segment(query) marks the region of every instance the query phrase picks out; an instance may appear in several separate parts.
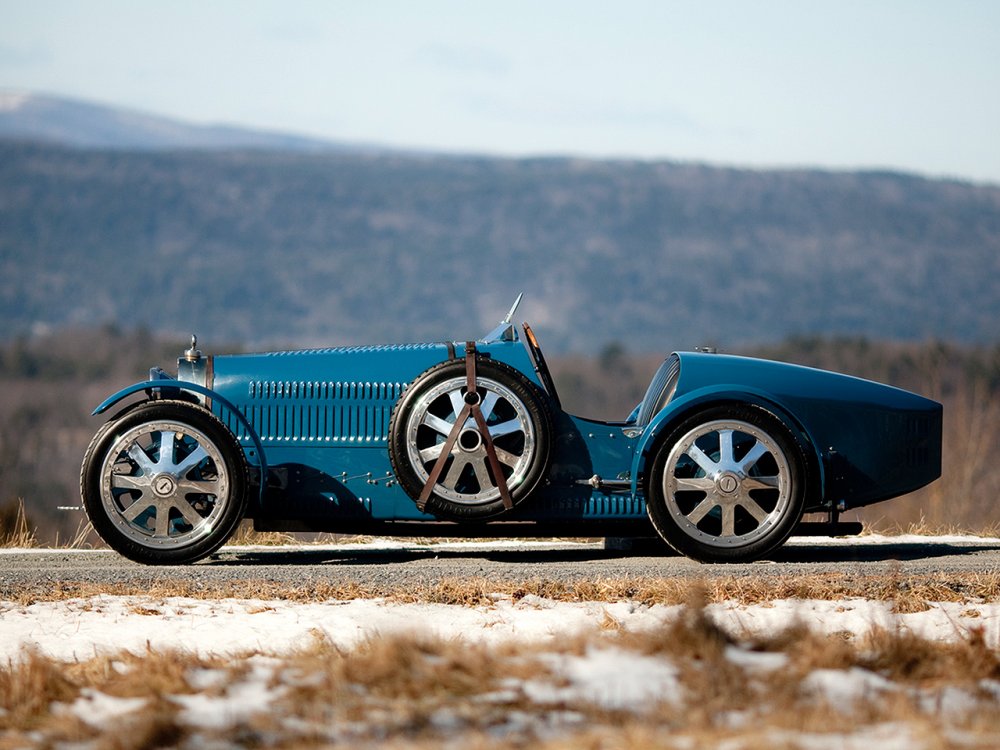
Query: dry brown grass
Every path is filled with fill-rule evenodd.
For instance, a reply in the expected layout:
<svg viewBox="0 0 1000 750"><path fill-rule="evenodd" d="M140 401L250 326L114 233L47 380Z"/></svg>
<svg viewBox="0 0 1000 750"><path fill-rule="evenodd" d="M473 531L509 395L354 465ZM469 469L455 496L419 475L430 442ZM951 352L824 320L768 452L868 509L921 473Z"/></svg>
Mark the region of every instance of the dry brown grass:
<svg viewBox="0 0 1000 750"><path fill-rule="evenodd" d="M0 670L0 720L1 728L14 726L30 729L51 703L58 701L65 701L76 695L77 687L65 674L60 665L32 650L28 650L16 668Z"/></svg>
<svg viewBox="0 0 1000 750"><path fill-rule="evenodd" d="M269 532L255 531L252 520L243 520L227 543L232 546L281 546L302 543L290 534L278 532Z"/></svg>
<svg viewBox="0 0 1000 750"><path fill-rule="evenodd" d="M102 594L159 598L179 596L200 599L236 598L302 602L378 598L401 603L432 603L477 606L493 606L498 597L517 601L531 595L564 602L605 602L632 601L645 605L689 603L694 590L703 590L707 603L730 601L748 605L786 599L811 599L829 601L854 598L893 602L896 613L924 611L930 602L1000 602L1000 571L912 575L857 575L839 572L772 577L729 576L703 581L686 578L627 577L595 578L566 581L537 578L521 581L507 581L484 578L443 579L432 584L362 584L350 582L309 581L299 585L256 579L220 582L161 579L155 583L99 584L69 581L24 586L4 591L4 599L22 604L96 596Z"/></svg>
<svg viewBox="0 0 1000 750"><path fill-rule="evenodd" d="M904 522L889 520L882 516L874 516L878 505L868 511L875 517L864 519L862 536L874 534L889 536L911 535L932 537L947 536L965 536L983 538L1000 538L1000 521L985 517L982 522L971 526L930 520L922 513L914 520Z"/></svg>
<svg viewBox="0 0 1000 750"><path fill-rule="evenodd" d="M29 525L23 499L19 498L16 503L10 504L0 510L0 548L31 548L37 546L37 539L34 531Z"/></svg>
<svg viewBox="0 0 1000 750"><path fill-rule="evenodd" d="M954 642L932 642L917 636L905 629L875 629L869 633L863 644L865 650L859 661L863 666L898 681L922 684L952 684L956 682L974 683L980 680L1000 680L1000 654L986 645L983 628L970 628L966 637Z"/></svg>

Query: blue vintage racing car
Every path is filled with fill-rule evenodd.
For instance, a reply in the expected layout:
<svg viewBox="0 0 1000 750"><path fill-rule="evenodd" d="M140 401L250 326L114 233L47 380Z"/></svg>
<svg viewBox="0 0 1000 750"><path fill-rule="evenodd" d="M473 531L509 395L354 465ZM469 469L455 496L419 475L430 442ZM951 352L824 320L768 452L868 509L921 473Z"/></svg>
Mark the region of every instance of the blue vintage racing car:
<svg viewBox="0 0 1000 750"><path fill-rule="evenodd" d="M86 452L81 473L82 500L95 529L110 546L130 559L154 565L197 561L221 547L244 517L258 529L426 536L658 536L680 553L707 562L748 561L769 554L799 528L804 513L827 512L834 529L837 513L911 492L940 475L942 408L938 403L899 389L835 373L788 364L702 351L672 353L657 370L641 403L621 422L597 421L565 413L531 327L512 323L515 306L495 329L477 341L335 348L206 357L193 345L179 358L176 378L155 367L149 379L112 394L94 413L120 408L98 431Z"/></svg>

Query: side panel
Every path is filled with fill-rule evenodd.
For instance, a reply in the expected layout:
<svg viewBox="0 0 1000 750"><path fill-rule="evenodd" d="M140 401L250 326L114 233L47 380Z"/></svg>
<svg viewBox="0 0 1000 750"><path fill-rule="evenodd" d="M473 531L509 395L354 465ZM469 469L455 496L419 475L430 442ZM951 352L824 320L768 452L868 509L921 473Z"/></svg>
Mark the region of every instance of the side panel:
<svg viewBox="0 0 1000 750"><path fill-rule="evenodd" d="M245 446L258 434L270 468L265 502L257 518L307 521L314 525L334 524L338 521L431 520L435 517L422 513L395 481L388 458L389 425L393 407L414 378L428 368L449 358L447 344L395 347L371 347L214 358L215 390L236 406L238 416L215 404L215 411ZM551 470L535 495L502 520L645 518L645 505L630 492L596 489L580 482L596 474L613 479L630 467L634 443L616 427L578 419L557 411ZM499 342L481 346L480 353L512 366L540 386L531 361L520 342ZM454 356L464 357L464 345L454 345Z"/></svg>
<svg viewBox="0 0 1000 750"><path fill-rule="evenodd" d="M357 347L216 357L214 362L215 388L237 406L239 417L213 404L216 412L244 445L251 439L250 430L257 432L269 462L268 484L258 518L298 519L317 522L332 519L395 519L398 511L412 511L415 518L421 515L394 481L387 455L388 430L392 409L405 387L420 373L450 356L446 344L418 344L392 347ZM240 416L249 424L252 430L242 429Z"/></svg>
<svg viewBox="0 0 1000 750"><path fill-rule="evenodd" d="M556 435L553 447L549 474L535 495L509 515L512 519L584 521L589 520L646 518L645 502L627 484L623 487L608 483L595 488L587 481L596 475L605 480L626 480L637 441L625 435L620 426L581 418L559 412L553 415Z"/></svg>

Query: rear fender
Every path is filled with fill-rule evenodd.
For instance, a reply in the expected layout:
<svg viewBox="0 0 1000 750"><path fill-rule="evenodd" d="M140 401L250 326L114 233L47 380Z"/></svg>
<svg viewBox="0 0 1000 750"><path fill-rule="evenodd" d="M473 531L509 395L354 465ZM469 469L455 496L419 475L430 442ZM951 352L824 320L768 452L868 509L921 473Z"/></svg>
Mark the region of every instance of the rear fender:
<svg viewBox="0 0 1000 750"><path fill-rule="evenodd" d="M805 448L806 458L810 465L807 469L813 479L807 489L807 496L821 500L825 484L824 463L808 430L766 392L754 389L723 387L696 390L675 399L654 416L644 431L634 455L631 475L633 479L632 492L644 493L645 476L655 457L655 453L674 427L687 417L712 406L739 403L756 405L773 414L792 432Z"/></svg>
<svg viewBox="0 0 1000 750"><path fill-rule="evenodd" d="M260 487L259 496L259 507L263 507L264 495L267 485L267 463L265 453L259 437L243 414L229 401L214 391L198 384L170 379L156 379L134 384L119 391L106 399L92 412L92 416L103 414L114 405L139 392L144 392L148 395L147 401L155 400L153 394L168 391L188 392L202 396L225 408L234 416L251 440L254 446L252 450L244 449L245 458L250 466L256 464L259 470Z"/></svg>

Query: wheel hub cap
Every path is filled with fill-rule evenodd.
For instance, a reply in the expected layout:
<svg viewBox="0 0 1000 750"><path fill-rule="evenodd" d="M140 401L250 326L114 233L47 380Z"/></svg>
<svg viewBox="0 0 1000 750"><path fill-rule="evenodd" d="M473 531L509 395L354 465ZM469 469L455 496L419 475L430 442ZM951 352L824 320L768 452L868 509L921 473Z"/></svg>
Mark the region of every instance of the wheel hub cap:
<svg viewBox="0 0 1000 750"><path fill-rule="evenodd" d="M479 449L482 444L482 436L476 429L465 429L460 434L458 440L458 444L463 451L471 453Z"/></svg>
<svg viewBox="0 0 1000 750"><path fill-rule="evenodd" d="M152 486L154 494L160 497L169 497L175 494L177 488L177 484L175 478L168 474L160 474L153 479Z"/></svg>
<svg viewBox="0 0 1000 750"><path fill-rule="evenodd" d="M721 475L716 482L716 487L719 492L723 494L730 495L736 492L739 487L739 479L735 474L727 472Z"/></svg>

